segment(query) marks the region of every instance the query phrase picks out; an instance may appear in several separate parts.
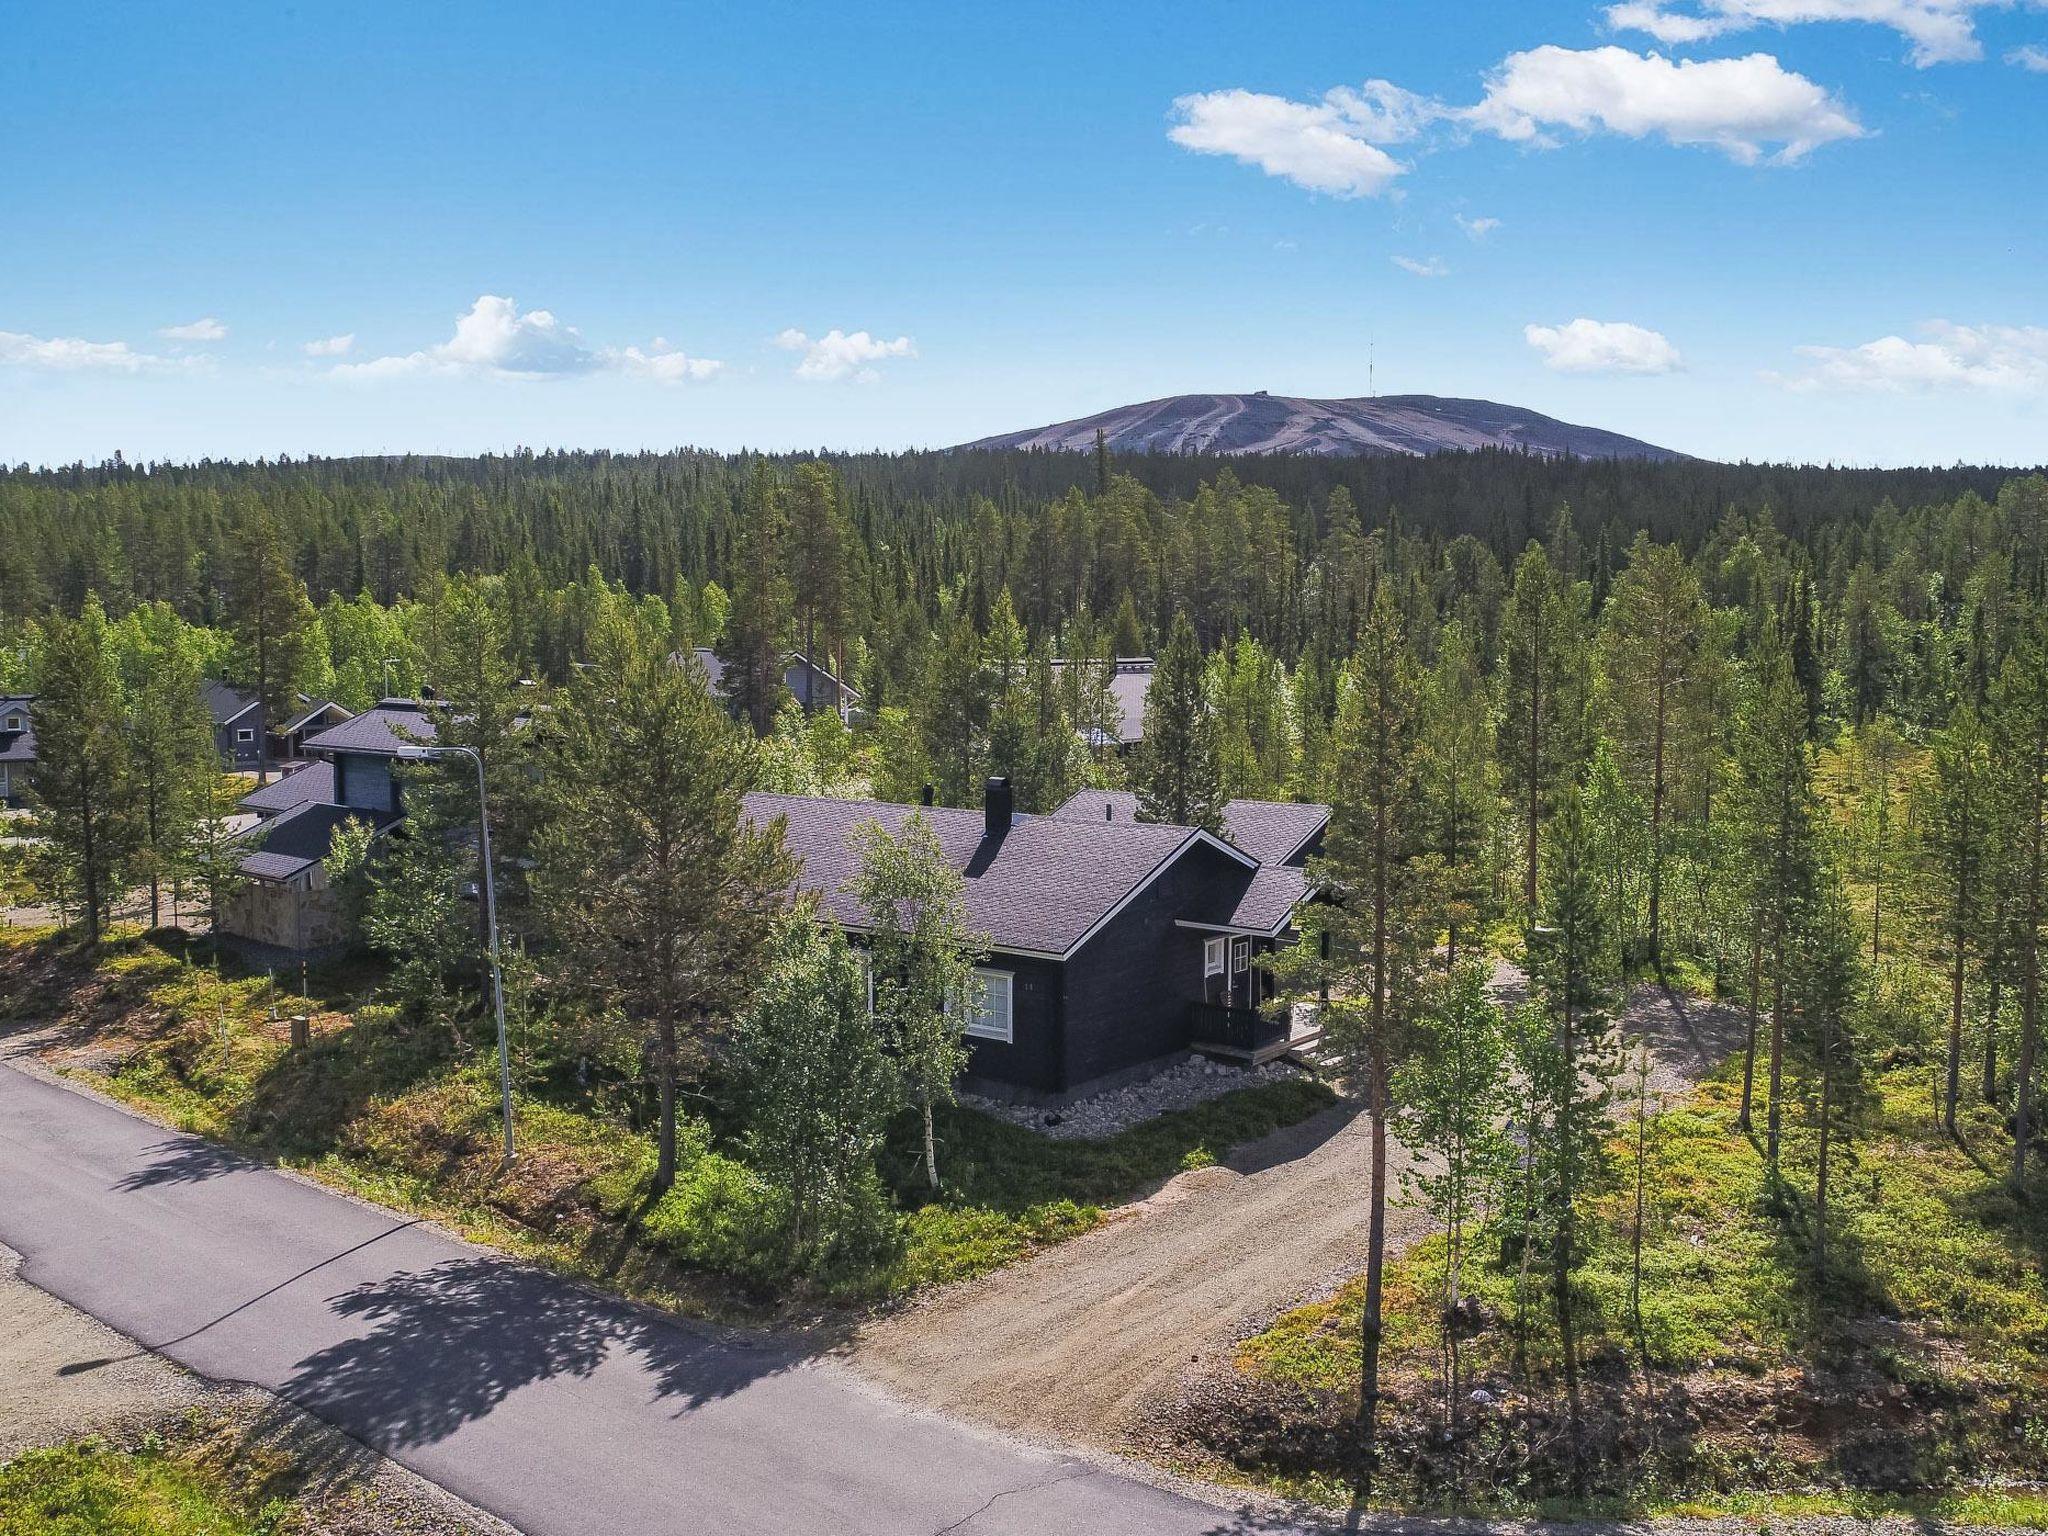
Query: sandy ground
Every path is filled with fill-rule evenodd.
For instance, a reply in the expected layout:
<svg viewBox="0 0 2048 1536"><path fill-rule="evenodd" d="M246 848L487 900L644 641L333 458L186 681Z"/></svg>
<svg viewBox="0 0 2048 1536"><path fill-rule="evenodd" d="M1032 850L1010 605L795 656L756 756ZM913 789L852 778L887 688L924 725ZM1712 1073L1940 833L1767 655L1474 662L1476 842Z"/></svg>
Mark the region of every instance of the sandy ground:
<svg viewBox="0 0 2048 1536"><path fill-rule="evenodd" d="M1368 1173L1368 1121L1346 1104L1235 1152L1223 1165L1184 1174L1091 1234L863 1327L851 1347L852 1362L897 1394L1036 1439L1079 1442L1105 1450L1142 1452L1161 1445L1150 1407L1172 1399L1183 1376L1215 1365L1237 1340L1288 1306L1327 1295L1363 1266ZM1665 1094L1686 1087L1742 1043L1741 1012L1642 987L1630 997L1622 1027L1652 1050L1652 1087ZM1390 1151L1389 1251L1396 1252L1428 1230L1421 1215L1401 1204L1399 1176L1413 1160L1397 1143ZM1505 965L1496 973L1495 986L1511 997L1523 978Z"/></svg>
<svg viewBox="0 0 2048 1536"><path fill-rule="evenodd" d="M19 1255L0 1246L0 1465L30 1449L51 1446L90 1435L127 1445L153 1429L169 1430L195 1417L209 1434L228 1436L238 1456L265 1452L288 1457L306 1483L301 1498L307 1536L518 1536L512 1529L266 1392L244 1385L211 1383L186 1371L19 1278Z"/></svg>

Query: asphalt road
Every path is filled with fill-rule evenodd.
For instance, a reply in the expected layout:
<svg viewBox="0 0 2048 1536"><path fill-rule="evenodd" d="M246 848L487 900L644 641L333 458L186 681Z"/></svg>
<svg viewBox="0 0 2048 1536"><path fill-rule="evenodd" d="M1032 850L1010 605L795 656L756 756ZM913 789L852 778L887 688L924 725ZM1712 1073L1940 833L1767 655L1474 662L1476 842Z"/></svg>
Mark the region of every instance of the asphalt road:
<svg viewBox="0 0 2048 1536"><path fill-rule="evenodd" d="M853 1533L977 1536L1192 1536L1305 1529L1219 1508L900 1406L784 1339L697 1327L615 1301L136 1118L109 1104L0 1064L0 1241L21 1252L23 1278L202 1375L268 1387L532 1536Z"/></svg>

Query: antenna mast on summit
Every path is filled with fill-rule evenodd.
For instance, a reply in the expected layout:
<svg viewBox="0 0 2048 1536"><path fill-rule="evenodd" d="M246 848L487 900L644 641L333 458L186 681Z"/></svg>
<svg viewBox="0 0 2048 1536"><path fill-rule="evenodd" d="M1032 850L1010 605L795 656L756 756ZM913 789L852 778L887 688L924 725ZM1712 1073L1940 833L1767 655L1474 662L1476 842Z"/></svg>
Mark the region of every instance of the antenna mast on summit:
<svg viewBox="0 0 2048 1536"><path fill-rule="evenodd" d="M1376 399L1376 339L1369 339L1369 397Z"/></svg>

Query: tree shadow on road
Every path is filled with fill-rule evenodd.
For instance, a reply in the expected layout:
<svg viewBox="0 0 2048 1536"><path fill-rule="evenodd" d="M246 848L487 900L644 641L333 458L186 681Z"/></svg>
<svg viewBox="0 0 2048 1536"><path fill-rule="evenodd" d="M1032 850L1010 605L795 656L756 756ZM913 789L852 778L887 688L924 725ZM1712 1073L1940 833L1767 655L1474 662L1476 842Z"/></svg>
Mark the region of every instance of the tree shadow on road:
<svg viewBox="0 0 2048 1536"><path fill-rule="evenodd" d="M129 1192L171 1185L194 1184L259 1166L219 1145L194 1137L177 1137L158 1142L147 1150L152 1160L132 1170L116 1183L115 1189Z"/></svg>
<svg viewBox="0 0 2048 1536"><path fill-rule="evenodd" d="M481 1257L449 1260L427 1269L360 1286L331 1300L334 1313L372 1323L369 1333L321 1349L299 1361L282 1395L385 1450L432 1444L488 1413L521 1387L563 1376L589 1377L609 1360L622 1358L651 1378L653 1394L682 1413L795 1364L806 1352L798 1342L692 1328L514 1263Z"/></svg>

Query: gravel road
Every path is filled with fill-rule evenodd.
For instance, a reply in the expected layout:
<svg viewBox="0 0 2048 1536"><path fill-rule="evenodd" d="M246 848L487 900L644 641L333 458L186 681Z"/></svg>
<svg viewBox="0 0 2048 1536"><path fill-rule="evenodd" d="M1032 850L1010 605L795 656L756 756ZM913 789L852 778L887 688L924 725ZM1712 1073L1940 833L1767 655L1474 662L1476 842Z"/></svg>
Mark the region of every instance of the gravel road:
<svg viewBox="0 0 2048 1536"><path fill-rule="evenodd" d="M1148 1408L1171 1397L1183 1375L1211 1365L1250 1329L1288 1306L1327 1295L1363 1266L1370 1126L1354 1105L1346 1104L1238 1150L1221 1165L1180 1175L1093 1233L864 1326L851 1346L852 1363L898 1394L1033 1438L1141 1453L1158 1443ZM1741 1011L1673 996L1648 986L1636 989L1622 1015L1623 1030L1651 1048L1653 1087L1668 1094L1695 1081L1742 1041ZM1390 1149L1389 1250L1395 1253L1428 1230L1421 1214L1402 1205L1399 1176L1413 1159L1398 1143ZM1512 998L1524 983L1520 971L1503 964L1493 979L1497 991Z"/></svg>

